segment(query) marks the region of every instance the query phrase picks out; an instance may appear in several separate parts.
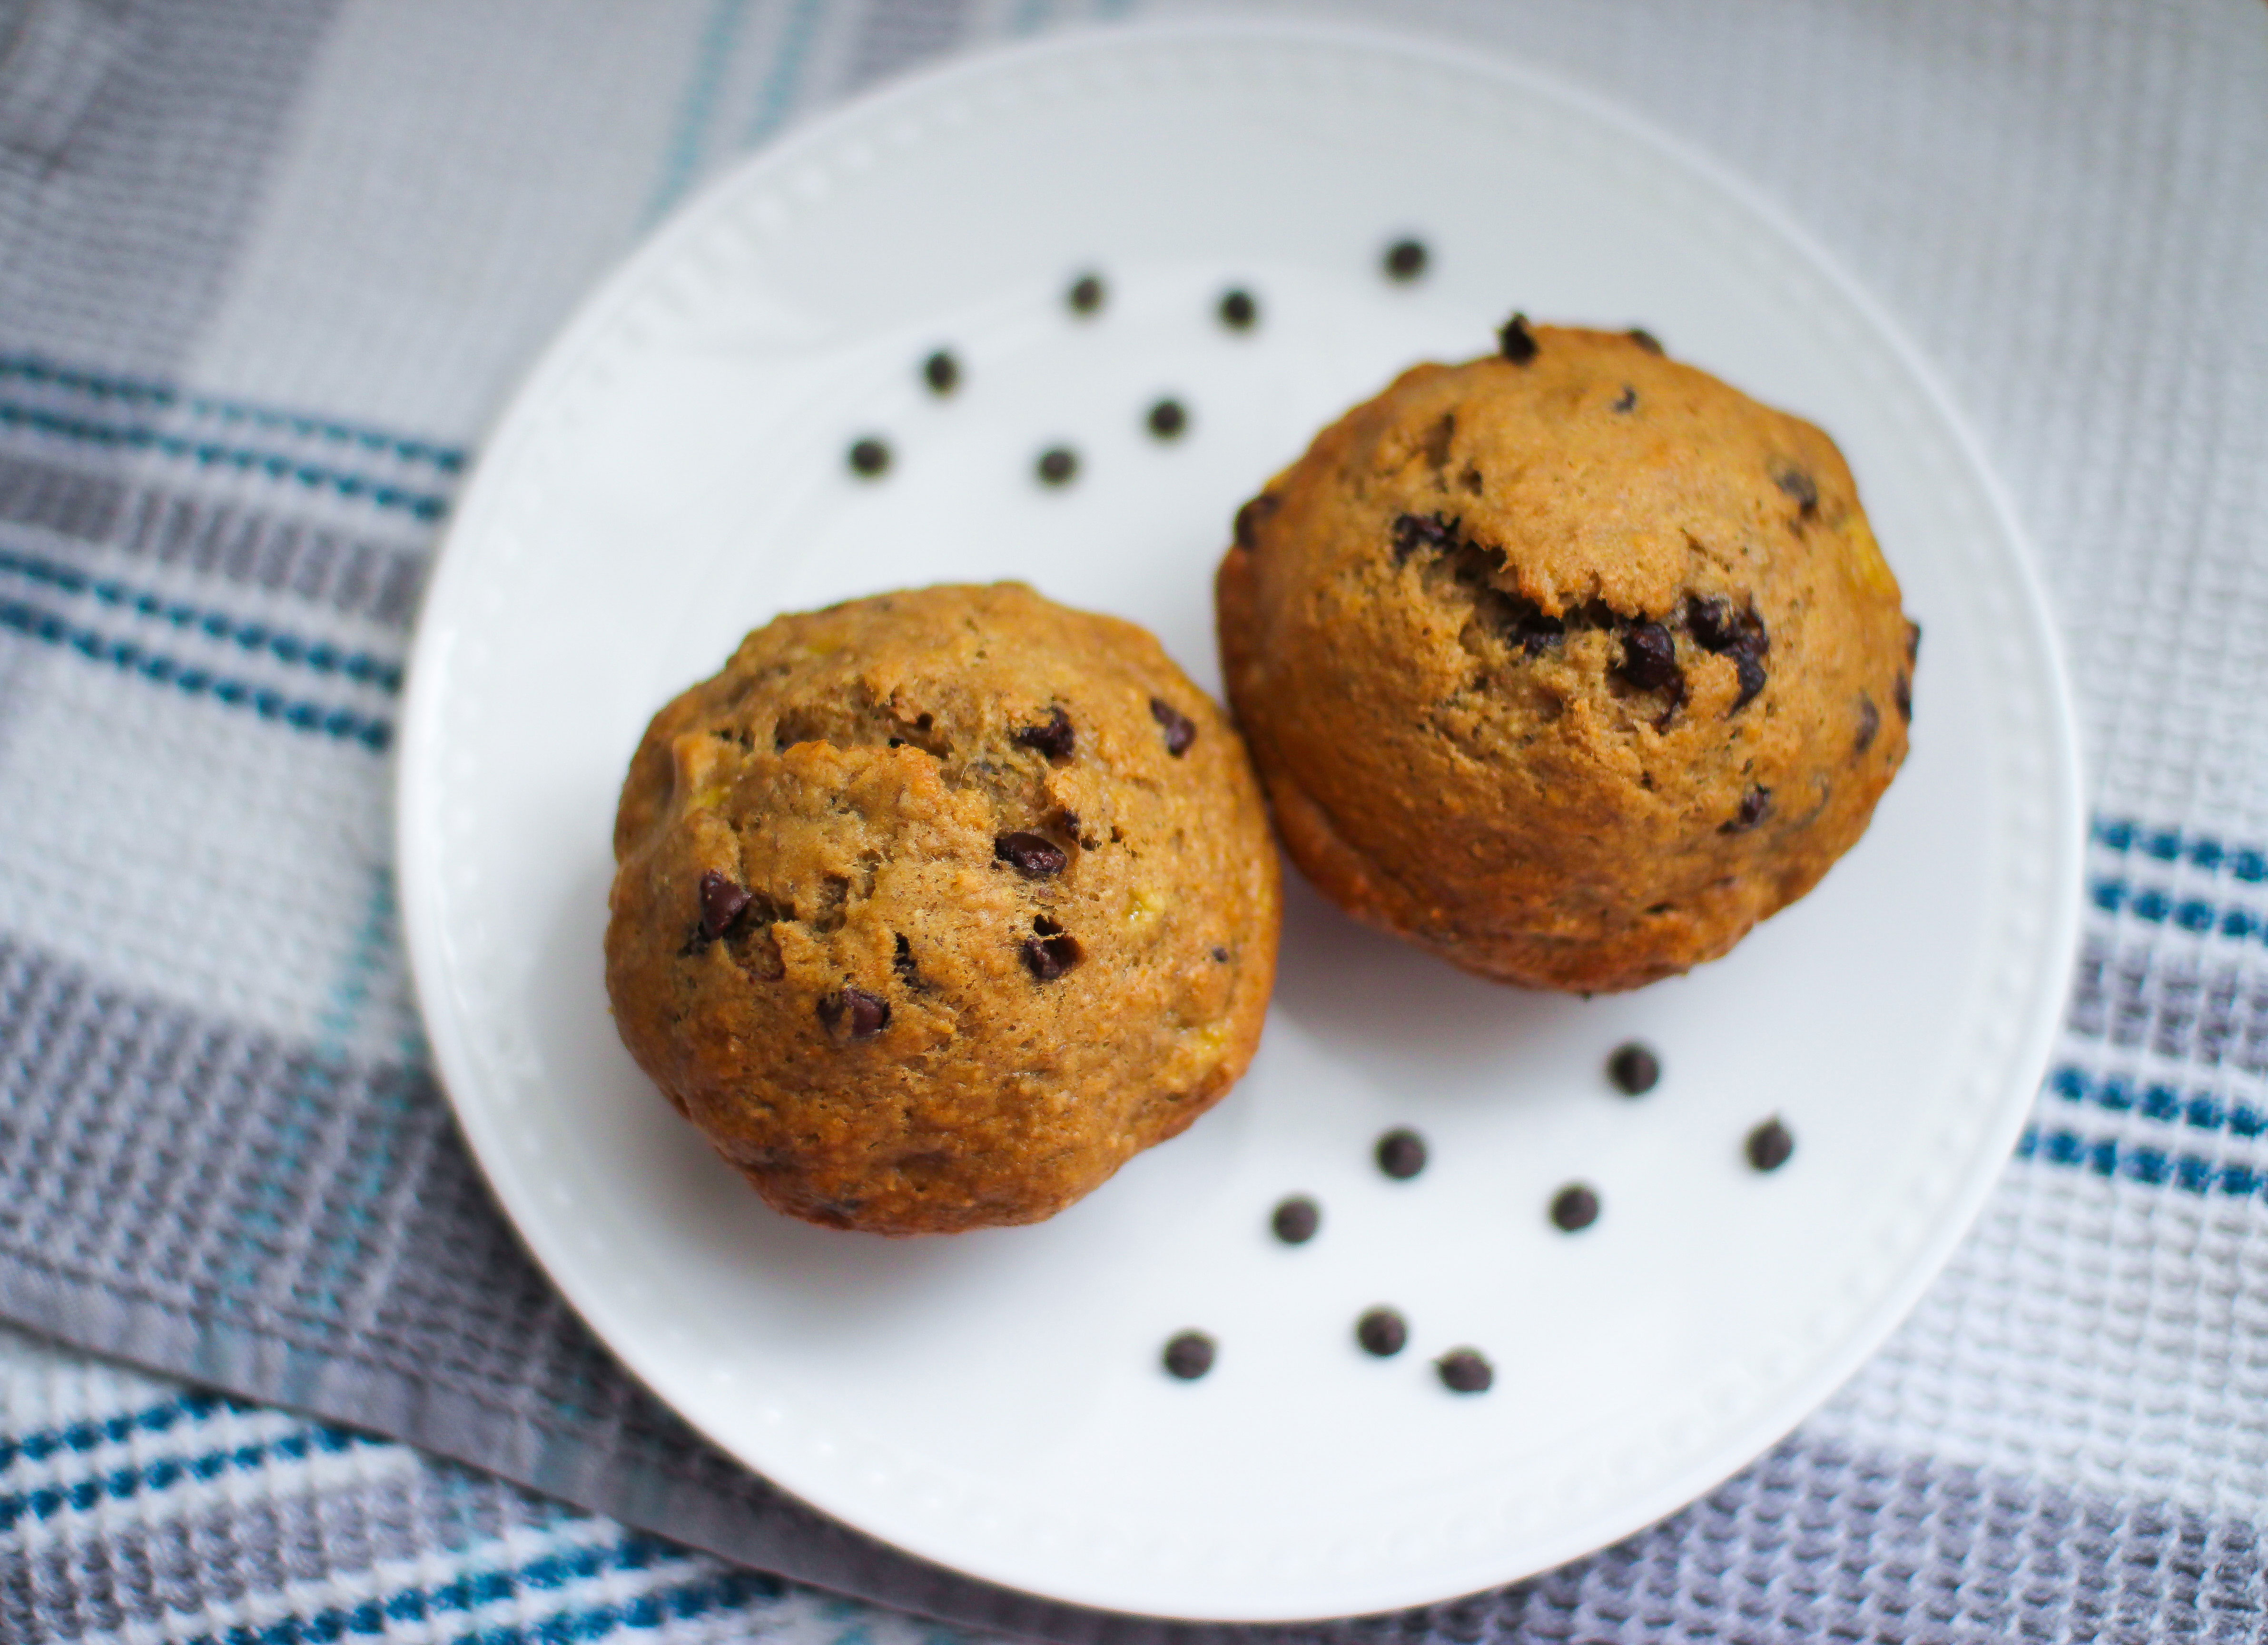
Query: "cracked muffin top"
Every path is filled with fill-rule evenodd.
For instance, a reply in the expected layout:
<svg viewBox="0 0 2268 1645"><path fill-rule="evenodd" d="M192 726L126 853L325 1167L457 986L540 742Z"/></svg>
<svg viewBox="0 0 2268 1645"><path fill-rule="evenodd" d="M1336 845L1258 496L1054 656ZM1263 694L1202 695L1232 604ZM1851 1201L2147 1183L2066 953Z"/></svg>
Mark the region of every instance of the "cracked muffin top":
<svg viewBox="0 0 2268 1645"><path fill-rule="evenodd" d="M820 1223L900 1236L1039 1221L1095 1188L1136 1152L1177 1133L1228 1090L1254 1054L1272 982L1279 920L1278 859L1242 744L1218 708L1138 626L1056 606L1020 584L909 590L778 618L747 637L721 673L679 696L654 718L633 758L620 800L606 958L608 987L624 1044L679 1109L777 1209Z"/></svg>
<svg viewBox="0 0 2268 1645"><path fill-rule="evenodd" d="M1905 754L1917 629L1908 623L1841 454L1825 433L1666 356L1648 334L1533 328L1515 315L1492 358L1415 367L1334 424L1242 510L1216 580L1218 628L1230 697L1292 857L1347 910L1476 973L1506 982L1588 992L1634 988L1726 953L1759 920L1803 895L1859 837Z"/></svg>

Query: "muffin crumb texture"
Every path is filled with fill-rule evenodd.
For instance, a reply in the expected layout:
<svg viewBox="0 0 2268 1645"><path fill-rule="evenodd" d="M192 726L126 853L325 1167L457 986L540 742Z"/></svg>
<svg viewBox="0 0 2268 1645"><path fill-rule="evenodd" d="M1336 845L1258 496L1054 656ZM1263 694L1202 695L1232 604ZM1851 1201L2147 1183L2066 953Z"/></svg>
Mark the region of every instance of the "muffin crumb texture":
<svg viewBox="0 0 2268 1645"><path fill-rule="evenodd" d="M1515 315L1496 355L1459 365L1419 365L1341 419L1240 512L1215 586L1227 687L1290 854L1319 887L1351 912L1475 972L1504 982L1587 992L1635 988L1724 954L1760 920L1806 893L1859 836L1906 752L1915 638L1842 456L1825 433L1666 356L1650 334L1537 327Z"/></svg>
<svg viewBox="0 0 2268 1645"><path fill-rule="evenodd" d="M624 1044L678 1108L777 1210L828 1226L903 1236L1041 1221L1093 1190L1135 1153L1179 1132L1228 1090L1253 1056L1272 982L1280 911L1275 851L1241 743L1218 707L1135 625L1057 606L1020 584L919 589L781 617L747 637L722 672L682 694L654 717L632 761L619 807L606 959L608 992Z"/></svg>

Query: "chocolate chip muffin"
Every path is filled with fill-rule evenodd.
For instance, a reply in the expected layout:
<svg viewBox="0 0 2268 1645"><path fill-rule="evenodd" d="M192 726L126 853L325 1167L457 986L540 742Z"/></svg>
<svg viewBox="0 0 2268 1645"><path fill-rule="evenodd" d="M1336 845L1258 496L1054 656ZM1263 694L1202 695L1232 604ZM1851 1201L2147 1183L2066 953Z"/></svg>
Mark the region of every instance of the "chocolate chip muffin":
<svg viewBox="0 0 2268 1645"><path fill-rule="evenodd" d="M1916 641L1843 459L1825 433L1666 356L1648 335L1530 327L1515 315L1492 358L1415 367L1334 424L1242 510L1217 579L1217 613L1228 690L1291 856L1321 889L1351 911L1473 972L1509 983L1587 992L1635 988L1726 953L1756 923L1804 894L1858 838L1905 754Z"/></svg>
<svg viewBox="0 0 2268 1645"><path fill-rule="evenodd" d="M655 716L633 758L618 808L607 982L623 1043L674 1103L777 1209L816 1222L894 1236L1042 1220L1095 1188L1136 1152L1177 1134L1226 1092L1253 1057L1273 977L1279 921L1278 868L1263 802L1238 734L1144 630L1055 605L1019 584L905 591L777 619L747 637L721 673L683 693Z"/></svg>

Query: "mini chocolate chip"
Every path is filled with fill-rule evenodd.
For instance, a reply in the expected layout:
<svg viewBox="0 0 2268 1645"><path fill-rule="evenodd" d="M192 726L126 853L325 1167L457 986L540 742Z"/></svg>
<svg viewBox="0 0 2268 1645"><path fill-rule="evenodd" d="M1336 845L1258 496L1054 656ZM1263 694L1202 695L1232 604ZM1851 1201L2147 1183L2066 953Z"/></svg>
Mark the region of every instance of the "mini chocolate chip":
<svg viewBox="0 0 2268 1645"><path fill-rule="evenodd" d="M1515 364L1525 364L1534 359L1538 352L1538 343L1529 328L1524 314L1515 312L1498 331L1499 349L1503 358Z"/></svg>
<svg viewBox="0 0 2268 1645"><path fill-rule="evenodd" d="M1440 554L1455 548L1461 519L1437 513L1426 517L1405 513L1397 516L1393 525L1394 553L1397 563L1405 562L1421 548Z"/></svg>
<svg viewBox="0 0 2268 1645"><path fill-rule="evenodd" d="M1775 1171L1790 1159L1794 1150L1794 1140L1791 1132L1778 1118L1775 1117L1752 1129L1745 1141L1745 1151L1751 1166L1759 1172Z"/></svg>
<svg viewBox="0 0 2268 1645"><path fill-rule="evenodd" d="M1461 1348L1449 1353L1436 1361L1437 1373L1444 1385L1456 1393L1469 1394L1485 1392L1492 1384L1493 1372L1489 1361L1476 1351L1469 1348Z"/></svg>
<svg viewBox="0 0 2268 1645"><path fill-rule="evenodd" d="M1177 758L1183 756L1197 736L1197 728L1192 721L1161 699L1153 697L1149 703L1151 716L1163 729L1165 744L1170 755Z"/></svg>
<svg viewBox="0 0 2268 1645"><path fill-rule="evenodd" d="M1733 654L1738 688L1735 698L1727 712L1728 716L1742 708L1760 692L1767 682L1767 672L1761 661L1750 653L1742 650Z"/></svg>
<svg viewBox="0 0 2268 1645"><path fill-rule="evenodd" d="M1301 1244L1311 1239L1318 1230L1320 1224L1320 1209L1313 1199L1304 1196L1294 1196L1286 1199L1276 1206L1271 1218L1271 1228L1277 1238L1288 1244Z"/></svg>
<svg viewBox="0 0 2268 1645"><path fill-rule="evenodd" d="M1068 483L1076 475L1079 465L1077 454L1068 447L1057 446L1044 451L1036 461L1035 472L1042 482L1051 486L1061 486Z"/></svg>
<svg viewBox="0 0 2268 1645"><path fill-rule="evenodd" d="M848 462L852 470L860 476L869 478L878 477L889 468L892 454L887 445L879 438L870 436L857 439L849 449Z"/></svg>
<svg viewBox="0 0 2268 1645"><path fill-rule="evenodd" d="M1066 292L1066 303L1074 314L1091 316L1101 309L1106 299L1106 288L1101 277L1092 272L1079 276Z"/></svg>
<svg viewBox="0 0 2268 1645"><path fill-rule="evenodd" d="M1745 653L1760 656L1770 651L1770 638L1765 624L1750 600L1737 612L1727 599L1690 595L1685 607L1688 630L1704 648L1714 653Z"/></svg>
<svg viewBox="0 0 2268 1645"><path fill-rule="evenodd" d="M1204 1377L1214 1365L1217 1346L1208 1335L1194 1331L1187 1331L1175 1335L1167 1344L1162 1354L1162 1362L1166 1370L1175 1378L1186 1381Z"/></svg>
<svg viewBox="0 0 2268 1645"><path fill-rule="evenodd" d="M1896 676L1894 686L1894 703L1903 721L1910 724L1911 719L1911 697L1910 675L1902 670Z"/></svg>
<svg viewBox="0 0 2268 1645"><path fill-rule="evenodd" d="M1632 1041L1619 1046L1611 1055L1607 1065L1608 1073L1614 1084L1625 1094L1633 1096L1646 1094L1653 1088L1661 1076L1659 1058L1651 1048L1641 1042Z"/></svg>
<svg viewBox="0 0 2268 1645"><path fill-rule="evenodd" d="M1074 751L1075 732L1063 708L1057 705L1051 707L1049 720L1042 725L1020 728L1012 734L1012 741L1018 744L1039 751L1052 760L1069 759Z"/></svg>
<svg viewBox="0 0 2268 1645"><path fill-rule="evenodd" d="M1059 978L1077 965L1084 955L1081 947L1074 937L1064 933L1028 939L1021 944L1021 955L1027 968L1036 980L1045 982Z"/></svg>
<svg viewBox="0 0 2268 1645"><path fill-rule="evenodd" d="M1687 627L1695 640L1706 650L1718 654L1732 649L1739 643L1739 627L1732 616L1729 601L1717 598L1689 594L1686 604Z"/></svg>
<svg viewBox="0 0 2268 1645"><path fill-rule="evenodd" d="M939 395L949 395L958 387L961 374L959 364L954 355L940 349L927 358L923 367L923 375L929 387Z"/></svg>
<svg viewBox="0 0 2268 1645"><path fill-rule="evenodd" d="M1771 810L1771 789L1760 786L1751 787L1742 799L1735 816L1719 826L1719 834L1733 835L1745 832L1756 827L1770 815Z"/></svg>
<svg viewBox="0 0 2268 1645"><path fill-rule="evenodd" d="M996 838L995 859L1011 865L1023 877L1029 879L1047 878L1060 874L1067 865L1068 857L1062 849L1038 833L1020 830L1002 834Z"/></svg>
<svg viewBox="0 0 2268 1645"><path fill-rule="evenodd" d="M1595 1222L1601 1212L1600 1199L1594 1191L1586 1184L1577 1183L1563 1188L1552 1200L1550 1213L1552 1222L1562 1230L1572 1233L1582 1230Z"/></svg>
<svg viewBox="0 0 2268 1645"><path fill-rule="evenodd" d="M1391 1307L1379 1306L1367 1310L1358 1320L1355 1331L1357 1341L1366 1352L1381 1358L1390 1357L1400 1353L1407 1344L1408 1328L1404 1317Z"/></svg>
<svg viewBox="0 0 2268 1645"><path fill-rule="evenodd" d="M1870 696L1861 692L1859 698L1859 729L1855 739L1854 753L1863 756L1869 749L1878 733L1880 723L1880 713Z"/></svg>
<svg viewBox="0 0 2268 1645"><path fill-rule="evenodd" d="M821 997L817 1002L817 1014L828 1033L838 1040L854 1042L873 1039L888 1027L893 1011L888 1002L852 986Z"/></svg>
<svg viewBox="0 0 2268 1645"><path fill-rule="evenodd" d="M1808 472L1797 468L1790 467L1781 469L1773 476L1776 485L1798 504L1800 514L1808 518L1817 513L1818 495L1815 482Z"/></svg>
<svg viewBox="0 0 2268 1645"><path fill-rule="evenodd" d="M1178 401L1169 397L1161 399L1150 408L1146 420L1151 434L1160 439L1173 439L1181 435L1187 428L1188 417L1185 409Z"/></svg>
<svg viewBox="0 0 2268 1645"><path fill-rule="evenodd" d="M1633 387L1625 384L1620 395L1611 404L1609 409L1616 413L1627 413L1634 409L1638 401L1638 396Z"/></svg>
<svg viewBox="0 0 2268 1645"><path fill-rule="evenodd" d="M1674 638L1666 626L1657 622L1642 622L1632 624L1623 635L1624 653L1616 669L1623 679L1639 690L1671 690L1683 687L1683 673L1675 660Z"/></svg>
<svg viewBox="0 0 2268 1645"><path fill-rule="evenodd" d="M1389 277L1404 282L1414 280L1425 272L1429 260L1428 249L1424 243L1413 238L1398 240L1388 248L1383 260L1384 269Z"/></svg>
<svg viewBox="0 0 2268 1645"><path fill-rule="evenodd" d="M1234 519L1233 539L1239 549L1249 550L1255 547L1260 525L1280 506L1280 498L1270 493L1263 492L1249 499L1239 508Z"/></svg>
<svg viewBox="0 0 2268 1645"><path fill-rule="evenodd" d="M1918 663L1918 654L1922 635L1921 626L1917 623L1909 620L1907 623L1906 653L1910 665Z"/></svg>
<svg viewBox="0 0 2268 1645"><path fill-rule="evenodd" d="M912 955L909 941L903 933L895 933L895 951L892 963L894 970L902 978L910 982L917 977L917 967Z"/></svg>
<svg viewBox="0 0 2268 1645"><path fill-rule="evenodd" d="M1625 334L1631 342L1646 352L1658 356L1665 355L1664 346L1652 333L1641 328L1631 328Z"/></svg>
<svg viewBox="0 0 2268 1645"><path fill-rule="evenodd" d="M1734 665L1739 690L1727 714L1736 712L1763 690L1769 677L1761 660L1770 648L1769 632L1751 601L1736 613L1727 600L1690 594L1685 606L1686 627L1697 644L1715 654L1729 654Z"/></svg>
<svg viewBox="0 0 2268 1645"><path fill-rule="evenodd" d="M713 869L703 871L697 888L701 909L699 926L702 937L712 941L722 936L754 900L753 895L721 872Z"/></svg>
<svg viewBox="0 0 2268 1645"><path fill-rule="evenodd" d="M1221 298L1219 307L1219 319L1223 324L1233 329L1249 329L1257 321L1258 313L1256 302L1248 292L1240 288L1228 291Z"/></svg>
<svg viewBox="0 0 2268 1645"><path fill-rule="evenodd" d="M1229 951L1226 947L1215 946L1211 950L1211 958L1217 963L1226 963L1230 958Z"/></svg>
<svg viewBox="0 0 2268 1645"><path fill-rule="evenodd" d="M1052 936L1061 933L1064 927L1051 918L1043 913L1034 916L1033 926L1035 931L1043 936Z"/></svg>
<svg viewBox="0 0 2268 1645"><path fill-rule="evenodd" d="M1427 1162L1427 1146L1418 1134L1408 1129L1395 1129L1381 1135L1375 1145L1374 1156L1379 1169L1390 1177L1399 1180L1411 1179L1424 1169Z"/></svg>

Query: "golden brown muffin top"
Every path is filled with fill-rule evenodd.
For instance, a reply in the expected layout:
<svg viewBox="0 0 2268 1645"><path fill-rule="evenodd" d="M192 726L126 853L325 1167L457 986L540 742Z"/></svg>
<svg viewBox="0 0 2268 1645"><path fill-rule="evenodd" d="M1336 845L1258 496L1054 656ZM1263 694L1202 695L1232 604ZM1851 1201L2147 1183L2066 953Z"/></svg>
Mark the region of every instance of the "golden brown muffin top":
<svg viewBox="0 0 2268 1645"><path fill-rule="evenodd" d="M639 1064L775 1206L814 1221L898 1234L1035 1221L1091 1190L1136 1151L1179 1131L1226 1089L1250 1059L1271 984L1278 916L1275 853L1241 743L1216 707L1136 625L1054 605L1020 584L910 590L779 618L748 636L723 671L662 709L634 756L618 812L607 974L620 1029Z"/></svg>

